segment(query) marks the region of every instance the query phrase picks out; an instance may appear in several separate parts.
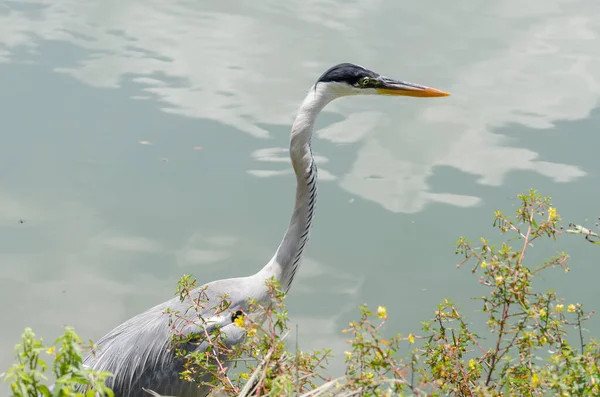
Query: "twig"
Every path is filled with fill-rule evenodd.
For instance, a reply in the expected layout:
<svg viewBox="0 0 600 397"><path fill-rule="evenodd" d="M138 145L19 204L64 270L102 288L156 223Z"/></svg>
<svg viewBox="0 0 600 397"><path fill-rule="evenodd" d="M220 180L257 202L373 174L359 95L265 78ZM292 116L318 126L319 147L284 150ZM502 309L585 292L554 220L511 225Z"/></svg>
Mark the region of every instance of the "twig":
<svg viewBox="0 0 600 397"><path fill-rule="evenodd" d="M600 244L600 241L594 241L590 238L593 237L600 239L600 235L580 225L575 225L577 224L570 223L569 226L570 227L574 229L565 229L566 234L581 234L585 235L585 239L590 242L594 244Z"/></svg>
<svg viewBox="0 0 600 397"><path fill-rule="evenodd" d="M255 381L259 375L263 368L268 362L274 352L274 346L271 347L261 362L259 363L249 379L244 386L238 397L246 397L250 391L251 391ZM282 341L286 339L289 334L288 330L281 338Z"/></svg>
<svg viewBox="0 0 600 397"><path fill-rule="evenodd" d="M297 384L296 394L299 395L300 393L300 387L299 366L299 341L298 324L296 324L296 386Z"/></svg>
<svg viewBox="0 0 600 397"><path fill-rule="evenodd" d="M577 312L577 318L578 328L580 340L581 349L581 353L583 356L584 352L585 344L583 336L582 327L581 314L579 310Z"/></svg>
<svg viewBox="0 0 600 397"><path fill-rule="evenodd" d="M504 305L502 319L500 323L500 328L498 334L498 338L497 338L495 351L491 357L491 361L489 370L485 385L488 386L492 379L492 375L494 371L496 365L498 361L498 356L500 349L501 342L504 335L504 329L506 322L506 316L508 312L510 305L505 302Z"/></svg>
<svg viewBox="0 0 600 397"><path fill-rule="evenodd" d="M224 368L222 363L220 359L219 358L219 354L218 347L215 346L215 343L212 338L211 338L205 325L203 323L202 327L209 344L212 347L213 355L221 373L221 374L225 374L225 378L230 387L235 390L236 388L235 387L227 375L227 371L228 369Z"/></svg>
<svg viewBox="0 0 600 397"><path fill-rule="evenodd" d="M337 378L326 383L308 392L301 395L300 397L316 397L322 394L331 388L331 387L340 382L346 378L346 376L342 376L338 378Z"/></svg>
<svg viewBox="0 0 600 397"><path fill-rule="evenodd" d="M158 393L150 389L147 389L142 387L142 390L150 394L155 397L175 397L173 396L165 396L161 395Z"/></svg>
<svg viewBox="0 0 600 397"><path fill-rule="evenodd" d="M272 346L264 358L257 366L255 370L251 376L238 396L239 397L246 397L253 387L254 383L262 369L270 359L271 356L274 352L274 348Z"/></svg>

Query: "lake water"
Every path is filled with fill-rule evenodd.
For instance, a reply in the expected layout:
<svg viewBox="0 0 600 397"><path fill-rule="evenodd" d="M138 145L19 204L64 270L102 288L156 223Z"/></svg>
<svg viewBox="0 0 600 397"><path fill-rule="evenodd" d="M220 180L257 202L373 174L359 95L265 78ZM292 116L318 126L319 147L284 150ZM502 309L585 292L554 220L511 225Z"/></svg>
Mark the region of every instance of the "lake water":
<svg viewBox="0 0 600 397"><path fill-rule="evenodd" d="M290 316L299 326L301 348L331 347L340 358L344 349L342 330L356 316L358 304L388 306L389 332L415 332L443 297L452 297L470 313L479 306L468 299L483 293L468 269L456 270L455 242L460 235L498 237L492 226L493 209L514 210L516 195L532 187L553 198L562 216L569 222L592 224L599 213L600 77L600 3L595 1L530 0L526 9L521 1L400 2L391 0L307 0L247 2L161 1L0 0L0 300L3 310L0 331L0 373L12 363L12 348L27 325L50 343L68 323L85 339L97 339L127 318L173 296L178 278L192 272L201 282L253 273L270 259L289 221L294 185L287 154L290 124L306 91L325 69L340 62L356 62L383 74L449 91L452 97L431 99L358 97L335 100L320 117L313 147L319 164L321 186L312 238L288 299ZM579 238L565 238L537 253L540 259L566 249L572 256L572 272L553 271L544 276L542 288L557 287L566 300L598 309L599 249ZM588 323L591 335L599 335L599 317ZM334 372L342 369L339 358L333 364Z"/></svg>

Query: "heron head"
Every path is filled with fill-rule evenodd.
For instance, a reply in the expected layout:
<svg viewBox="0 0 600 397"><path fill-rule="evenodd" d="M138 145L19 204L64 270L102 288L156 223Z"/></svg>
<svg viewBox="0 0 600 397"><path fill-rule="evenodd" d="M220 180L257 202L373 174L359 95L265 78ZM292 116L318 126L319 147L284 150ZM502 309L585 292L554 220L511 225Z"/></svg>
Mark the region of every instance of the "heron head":
<svg viewBox="0 0 600 397"><path fill-rule="evenodd" d="M339 96L350 95L386 95L420 97L438 97L449 96L450 94L440 90L418 84L412 83L383 76L361 66L349 63L342 63L332 67L322 74L314 87L324 84Z"/></svg>

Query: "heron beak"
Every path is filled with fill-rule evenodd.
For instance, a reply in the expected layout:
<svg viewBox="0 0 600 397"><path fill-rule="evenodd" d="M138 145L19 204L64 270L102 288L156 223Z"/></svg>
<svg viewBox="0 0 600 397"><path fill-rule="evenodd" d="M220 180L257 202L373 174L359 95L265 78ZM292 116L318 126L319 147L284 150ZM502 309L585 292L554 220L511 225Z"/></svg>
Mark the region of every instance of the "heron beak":
<svg viewBox="0 0 600 397"><path fill-rule="evenodd" d="M396 80L384 77L379 78L380 84L376 89L380 95L386 95L419 97L441 97L450 96L450 94L446 92L433 88L425 86L404 81Z"/></svg>

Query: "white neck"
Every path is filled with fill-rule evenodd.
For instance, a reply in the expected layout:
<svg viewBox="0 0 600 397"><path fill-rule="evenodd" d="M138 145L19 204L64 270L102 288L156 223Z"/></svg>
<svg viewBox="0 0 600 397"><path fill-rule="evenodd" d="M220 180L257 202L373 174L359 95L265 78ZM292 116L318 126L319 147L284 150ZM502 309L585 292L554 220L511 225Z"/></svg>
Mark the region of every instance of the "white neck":
<svg viewBox="0 0 600 397"><path fill-rule="evenodd" d="M274 276L286 292L288 291L297 269L301 262L302 254L309 237L311 225L317 194L317 168L312 155L311 146L311 138L313 133L315 120L322 109L331 101L340 95L333 90L326 84L321 83L310 89L300 108L292 127L290 145L290 157L297 181L295 204L288 228L276 252L271 260L258 274L267 278Z"/></svg>

